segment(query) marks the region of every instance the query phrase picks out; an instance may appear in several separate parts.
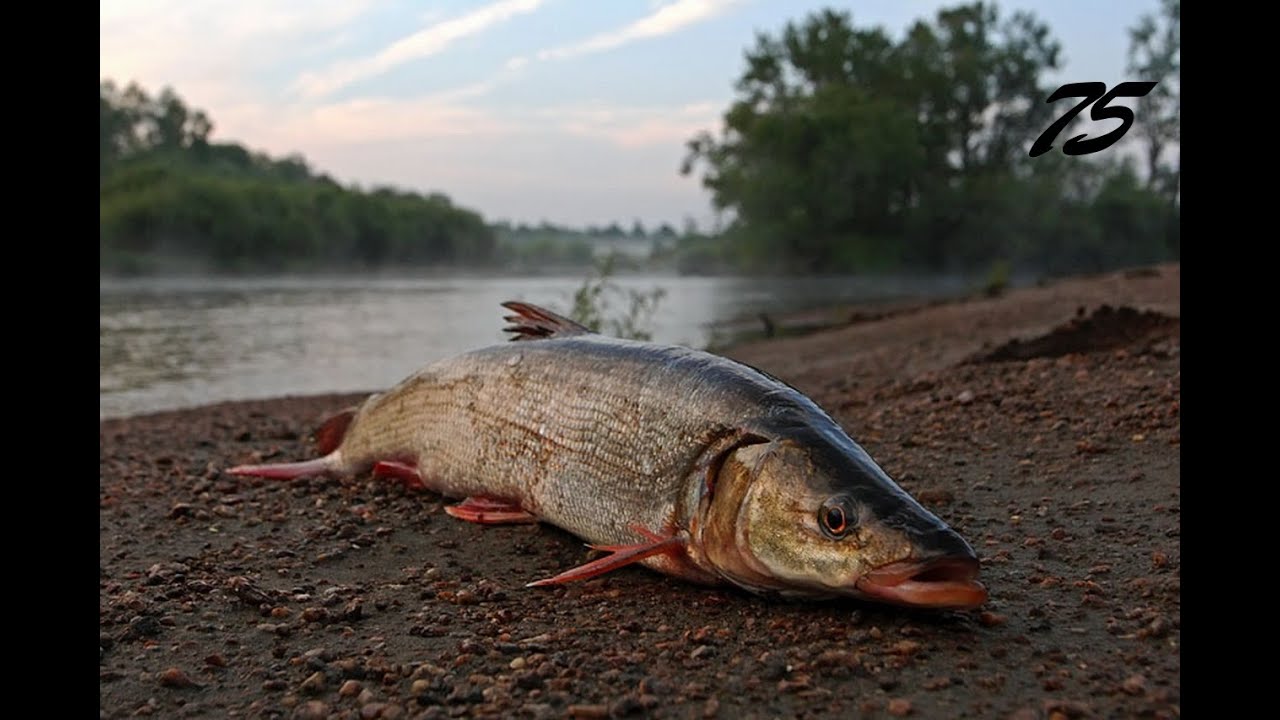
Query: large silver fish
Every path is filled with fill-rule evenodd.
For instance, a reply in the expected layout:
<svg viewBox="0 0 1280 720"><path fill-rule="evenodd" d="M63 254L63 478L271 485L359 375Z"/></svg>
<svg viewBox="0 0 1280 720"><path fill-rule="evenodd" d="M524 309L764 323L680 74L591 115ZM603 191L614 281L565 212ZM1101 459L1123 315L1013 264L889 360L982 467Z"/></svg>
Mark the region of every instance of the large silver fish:
<svg viewBox="0 0 1280 720"><path fill-rule="evenodd" d="M821 598L848 596L909 606L968 608L984 603L988 593L978 581L979 562L970 544L906 493L813 401L778 379L729 359L693 349L605 337L547 310L525 303L507 302L516 343L485 347L428 366L399 384L328 421L316 435L322 457L304 462L232 467L231 474L286 478L325 474L394 476L464 501L445 510L456 518L481 523L549 522L579 536L608 555L531 585L553 584L592 577L632 563L705 585L732 584L756 593Z"/></svg>

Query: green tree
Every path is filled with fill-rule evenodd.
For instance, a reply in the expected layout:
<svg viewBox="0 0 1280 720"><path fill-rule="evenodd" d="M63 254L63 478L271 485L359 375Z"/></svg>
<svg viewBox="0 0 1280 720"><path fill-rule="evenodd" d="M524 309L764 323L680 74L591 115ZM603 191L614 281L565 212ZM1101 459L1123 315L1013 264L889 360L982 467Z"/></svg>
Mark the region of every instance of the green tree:
<svg viewBox="0 0 1280 720"><path fill-rule="evenodd" d="M1002 23L994 6L977 3L940 11L933 23L917 22L897 44L880 28L856 28L848 14L826 9L798 23L788 23L777 37L761 34L746 58L746 69L736 86L738 98L724 115L724 129L719 139L704 131L690 140L682 174L704 169L703 184L711 190L716 209L733 212L729 232L737 255L759 266L783 266L806 272L884 267L904 262L939 268L956 258L972 262L1005 250L973 210L975 205L996 214L1005 207L1002 189L1023 164L1029 129L1041 129L1051 109L1045 106L1041 74L1057 66L1059 49L1045 26L1023 12Z"/></svg>
<svg viewBox="0 0 1280 720"><path fill-rule="evenodd" d="M1180 141L1180 0L1161 0L1159 16L1144 15L1130 31L1128 70L1137 79L1158 83L1147 95L1138 99L1134 132L1146 145L1147 181L1149 187L1173 195L1177 195L1178 169L1165 167L1162 161L1166 148Z"/></svg>

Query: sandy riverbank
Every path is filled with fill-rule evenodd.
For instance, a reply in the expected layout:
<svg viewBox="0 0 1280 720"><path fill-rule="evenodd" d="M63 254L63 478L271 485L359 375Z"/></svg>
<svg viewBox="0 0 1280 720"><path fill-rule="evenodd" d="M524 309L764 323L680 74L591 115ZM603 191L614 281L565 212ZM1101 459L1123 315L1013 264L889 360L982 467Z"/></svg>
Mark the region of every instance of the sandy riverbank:
<svg viewBox="0 0 1280 720"><path fill-rule="evenodd" d="M324 417L359 397L331 396L236 403L100 423L100 697L103 716L301 717L893 717L1178 717L1180 685L1180 268L1168 264L1152 271L1070 279L989 298L928 306L800 337L738 345L725 353L790 381L829 410L900 484L964 534L982 554L991 600L983 612L917 612L857 603L775 604L732 590L699 589L636 567L555 589L525 589L523 583L581 563L589 555L576 538L548 526L480 527L448 517L438 496L372 480L277 482L224 476L220 469L262 456L308 458L306 435Z"/></svg>

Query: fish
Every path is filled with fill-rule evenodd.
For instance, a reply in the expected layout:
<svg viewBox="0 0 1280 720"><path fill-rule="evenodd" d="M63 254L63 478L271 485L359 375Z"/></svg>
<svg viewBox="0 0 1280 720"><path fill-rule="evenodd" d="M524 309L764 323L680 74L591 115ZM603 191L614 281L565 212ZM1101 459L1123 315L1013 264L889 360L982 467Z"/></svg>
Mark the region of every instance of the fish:
<svg viewBox="0 0 1280 720"><path fill-rule="evenodd" d="M286 479L314 476L352 477L366 472L459 500L444 510L460 520L487 525L547 522L577 536L603 555L527 586L540 587L585 580L635 564L697 585L735 587L766 598L828 600L846 598L907 607L969 609L985 604L988 591L979 580L980 562L969 542L900 487L834 419L806 395L773 375L723 356L688 347L607 336L545 308L520 301L502 302L512 339L431 363L391 388L329 418L313 435L319 457L293 462L234 466L228 474Z"/></svg>

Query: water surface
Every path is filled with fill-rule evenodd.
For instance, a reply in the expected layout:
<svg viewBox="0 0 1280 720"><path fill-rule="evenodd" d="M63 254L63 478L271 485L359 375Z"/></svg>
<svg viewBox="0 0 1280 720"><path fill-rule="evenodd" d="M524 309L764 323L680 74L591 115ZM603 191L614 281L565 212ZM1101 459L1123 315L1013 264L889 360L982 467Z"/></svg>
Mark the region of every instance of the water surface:
<svg viewBox="0 0 1280 720"><path fill-rule="evenodd" d="M103 279L100 286L100 417L113 417L231 400L382 389L396 383L426 363L479 346L504 341L501 301L516 299L536 303L567 314L582 277L459 277L453 278L295 278L199 279L187 278ZM727 322L763 311L778 312L839 302L868 302L906 297L948 295L967 289L961 278L774 278L627 276L616 280L619 287L645 291L660 287L666 291L650 326L655 341L704 347Z"/></svg>

